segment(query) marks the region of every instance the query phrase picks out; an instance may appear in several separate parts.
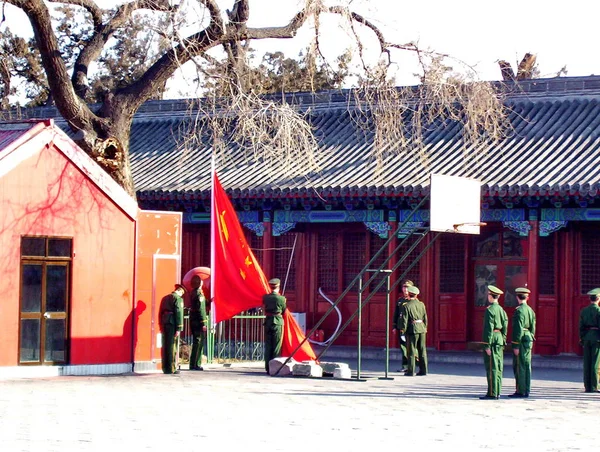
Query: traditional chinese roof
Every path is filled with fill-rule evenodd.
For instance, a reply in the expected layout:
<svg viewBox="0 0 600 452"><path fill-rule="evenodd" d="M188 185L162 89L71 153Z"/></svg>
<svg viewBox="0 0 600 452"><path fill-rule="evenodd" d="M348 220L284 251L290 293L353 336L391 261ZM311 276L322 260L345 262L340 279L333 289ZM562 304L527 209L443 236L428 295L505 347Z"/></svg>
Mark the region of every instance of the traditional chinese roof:
<svg viewBox="0 0 600 452"><path fill-rule="evenodd" d="M508 204L524 203L529 205L594 202L600 187L600 76L530 80L506 87L506 105L511 126L506 137L499 143L486 145L477 150L477 158L466 158L461 124L452 121L438 122L427 131L424 138L428 151L428 161L410 156L401 148L387 153L379 173L369 151L373 144L373 132L359 127L354 119L350 91L333 91L315 94L288 94L286 100L304 110L308 109L319 145L320 171L294 177L267 171L262 163L249 161L239 148L233 149L230 160L217 168L223 186L239 204L302 204L306 208L318 204L354 202L397 204L420 198L429 191L429 174L434 173L474 178L481 181L483 202ZM207 140L184 151L182 135L189 117L189 104L184 101L152 101L144 105L136 115L131 135L131 163L140 205L150 208L175 203L189 210L209 203L211 146ZM306 167L305 162L295 162L298 168Z"/></svg>

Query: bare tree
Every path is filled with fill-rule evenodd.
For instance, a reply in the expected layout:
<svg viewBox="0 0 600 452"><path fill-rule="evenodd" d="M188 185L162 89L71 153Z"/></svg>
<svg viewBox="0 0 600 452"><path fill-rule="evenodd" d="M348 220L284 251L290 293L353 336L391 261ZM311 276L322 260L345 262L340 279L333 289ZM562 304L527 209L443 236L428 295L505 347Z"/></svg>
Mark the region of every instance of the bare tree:
<svg viewBox="0 0 600 452"><path fill-rule="evenodd" d="M413 112L415 124L440 112L463 119L475 109L478 113L466 121L475 125L471 128L488 139L496 137L502 106L494 90L465 88L471 80L456 76L449 65L439 64L445 58L430 52L424 52L413 43L402 45L389 42L376 24L344 5L328 5L325 0L304 0L304 5L288 20L282 19L282 24L257 29L248 25L252 5L251 0L199 0L195 6L202 14L191 32L192 25L182 9L189 3L174 3L167 0L137 0L125 3L112 10L101 9L93 0L4 0L25 12L31 23L51 93L57 108L73 130L78 132L76 141L119 183L133 196L134 190L128 155L130 129L134 114L143 103L157 94L180 67L187 62L212 61L209 50L220 48L227 57L227 66L215 76L223 76L228 81L229 91L228 102L239 119L240 129L229 134L265 155L289 154L289 146L309 146L302 152L311 154L316 148L310 126L298 127L304 119L288 106L267 102L248 89L246 49L251 40L294 38L302 27L311 26L314 33L312 47L315 53L320 53L320 42L327 38L321 27L321 18L326 15L338 16L344 22L350 38L355 41L355 53L364 71L359 99L378 127L391 128L405 117L406 108ZM169 27L153 31L170 42L143 73L107 87L99 108L93 110L88 102L90 70L116 35L123 32L134 17L142 11L169 23ZM393 54L398 51L409 52L417 56L422 69L422 87L406 101L392 95L390 69L394 67ZM78 36L74 52L68 55L61 53L59 30L53 29L52 10L58 4L75 6L84 9L90 32ZM366 62L362 30L371 33L378 44L381 61L372 68ZM215 123L214 136L216 143L225 136L221 125ZM468 107L459 111L452 105L459 101ZM394 103L393 111L383 108L388 100ZM233 6L223 14L221 3ZM301 143L297 142L298 129L303 137ZM73 58L72 70L67 62ZM426 109L421 101L430 103ZM297 137L284 135L286 131ZM489 109L482 115L481 108Z"/></svg>

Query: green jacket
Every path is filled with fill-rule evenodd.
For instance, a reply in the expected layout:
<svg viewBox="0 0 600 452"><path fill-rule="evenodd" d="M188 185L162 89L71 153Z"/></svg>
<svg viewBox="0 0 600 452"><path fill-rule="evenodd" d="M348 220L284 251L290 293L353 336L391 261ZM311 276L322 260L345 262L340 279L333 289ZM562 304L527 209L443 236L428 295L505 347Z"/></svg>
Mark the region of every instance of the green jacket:
<svg viewBox="0 0 600 452"><path fill-rule="evenodd" d="M579 335L580 341L600 341L600 307L595 303L590 303L587 307L583 308L580 313L579 328Z"/></svg>
<svg viewBox="0 0 600 452"><path fill-rule="evenodd" d="M486 309L484 317L484 324L483 337L482 341L484 345L484 349L488 349L492 346L503 346L506 344L506 340L508 323L508 318L506 313L502 307L496 302L489 305Z"/></svg>
<svg viewBox="0 0 600 452"><path fill-rule="evenodd" d="M397 300L393 316L393 328L402 329L402 319L404 315L405 307L406 303L410 300L402 297Z"/></svg>
<svg viewBox="0 0 600 452"><path fill-rule="evenodd" d="M184 306L183 299L175 292L171 293L162 298L160 308L160 325L162 330L165 325L174 325L176 331L183 331Z"/></svg>
<svg viewBox="0 0 600 452"><path fill-rule="evenodd" d="M404 307L400 330L408 335L426 333L427 331L427 317L425 305L424 303L417 299L410 299L404 306Z"/></svg>
<svg viewBox="0 0 600 452"><path fill-rule="evenodd" d="M536 318L535 313L531 307L525 302L524 302L515 309L512 320L512 345L516 346L522 343L529 344L534 341L536 326Z"/></svg>
<svg viewBox="0 0 600 452"><path fill-rule="evenodd" d="M190 323L192 327L196 326L201 327L207 325L208 321L206 306L206 299L203 294L202 290L199 288L193 291L191 295Z"/></svg>
<svg viewBox="0 0 600 452"><path fill-rule="evenodd" d="M279 324L284 324L283 319L281 314L286 310L286 298L276 293L271 293L263 296L262 303L263 301L263 307L266 318L265 321L266 323L278 325Z"/></svg>

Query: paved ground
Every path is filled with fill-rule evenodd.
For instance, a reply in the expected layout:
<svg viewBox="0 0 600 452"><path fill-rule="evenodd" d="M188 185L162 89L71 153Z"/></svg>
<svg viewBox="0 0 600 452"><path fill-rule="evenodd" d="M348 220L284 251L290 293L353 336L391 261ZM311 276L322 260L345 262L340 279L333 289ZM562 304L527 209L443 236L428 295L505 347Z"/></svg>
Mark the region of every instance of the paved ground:
<svg viewBox="0 0 600 452"><path fill-rule="evenodd" d="M149 374L102 377L61 377L42 379L0 381L0 451L108 451L112 449L134 451L177 450L196 451L200 449L258 451L332 450L353 451L421 449L426 451L452 447L462 450L550 451L592 450L597 444L599 394L584 394L579 370L544 369L534 371L534 386L530 399L514 400L505 396L513 392L514 382L506 368L502 399L495 401L479 401L478 396L485 393L485 374L482 365L439 363L432 365L430 375L423 377L404 377L394 371L390 373L394 380L380 380L382 362L366 360L362 364L364 382L300 378L275 378L265 375L261 366L251 365L229 368L213 367L203 372L182 371L180 375ZM397 369L397 362L392 362L390 368Z"/></svg>

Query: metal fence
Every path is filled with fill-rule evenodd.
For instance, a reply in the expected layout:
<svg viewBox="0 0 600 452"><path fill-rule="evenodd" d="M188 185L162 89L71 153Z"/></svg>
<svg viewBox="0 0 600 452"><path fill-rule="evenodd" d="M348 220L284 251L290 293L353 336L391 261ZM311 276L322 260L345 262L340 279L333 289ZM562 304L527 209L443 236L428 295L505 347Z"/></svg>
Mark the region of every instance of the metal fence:
<svg viewBox="0 0 600 452"><path fill-rule="evenodd" d="M249 361L264 361L264 330L263 325L265 316L258 310L252 310L241 313L229 320L221 322L215 326L214 333L209 326L205 340L204 353L207 357L207 362L226 363ZM193 340L189 319L189 310L186 308L184 316L184 327L181 337L182 345L180 349L180 358L182 363L189 362L189 357Z"/></svg>

